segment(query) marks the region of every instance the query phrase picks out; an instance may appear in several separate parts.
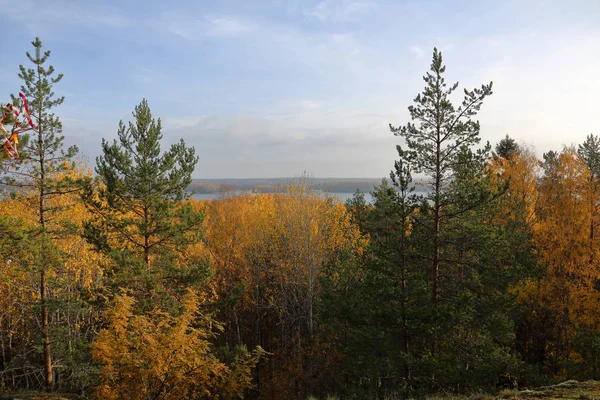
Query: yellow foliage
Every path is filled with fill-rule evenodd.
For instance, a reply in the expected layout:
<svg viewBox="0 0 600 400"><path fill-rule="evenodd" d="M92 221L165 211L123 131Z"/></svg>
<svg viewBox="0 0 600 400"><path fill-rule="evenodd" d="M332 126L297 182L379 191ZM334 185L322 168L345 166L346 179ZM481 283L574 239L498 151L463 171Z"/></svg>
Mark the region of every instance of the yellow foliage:
<svg viewBox="0 0 600 400"><path fill-rule="evenodd" d="M589 260L589 232L590 216L584 194L586 189L589 172L586 166L579 158L573 148L565 148L558 158L558 165L545 176L540 186L540 191L537 209L538 218L534 226L534 236L537 246L540 250L539 254L541 261L550 265L552 272L560 276L570 273L579 276L597 275L596 269L590 269Z"/></svg>
<svg viewBox="0 0 600 400"><path fill-rule="evenodd" d="M46 220L46 229L53 238L53 242L66 256L61 268L47 271L48 275L63 281L59 286L75 283L88 289L95 283L99 282L102 272L102 267L106 261L104 257L92 250L92 248L81 235L81 225L89 216L88 212L83 204L79 200L77 193L72 193L48 198L46 204L48 208L57 210L52 216ZM23 228L34 228L38 225L39 217L35 205L39 200L38 194L34 191L22 191L13 199L8 198L0 202L0 216L20 219ZM60 177L74 179L87 175L90 171L73 169L69 174L63 172Z"/></svg>
<svg viewBox="0 0 600 400"><path fill-rule="evenodd" d="M516 219L522 216L516 214L517 211L522 210L525 212L524 219L529 224L533 224L535 220L535 209L538 198L538 186L537 182L539 174L539 163L537 157L533 151L523 147L519 153L512 155L510 159L499 157L494 158L491 163L492 178L497 180L508 181L509 185L507 194L501 198L504 213L503 218L505 220L509 218Z"/></svg>
<svg viewBox="0 0 600 400"><path fill-rule="evenodd" d="M240 359L232 366L225 366L211 351L211 345L209 341L219 326L211 317L199 312L199 297L195 292L189 291L182 300L183 311L178 317L174 317L157 309L149 315L134 315L132 311L134 299L126 295L117 296L113 305L107 312L108 327L102 330L93 346L93 356L95 361L102 365L101 383L97 389L97 398L106 400L159 398L166 399L201 398L227 399L236 395L242 398L244 390L251 386L251 371L264 353L260 348Z"/></svg>
<svg viewBox="0 0 600 400"><path fill-rule="evenodd" d="M266 287L261 297L270 301L274 307L285 307L281 303L290 289L297 288L309 290L309 295L315 298L318 288L318 279L325 264L340 251L347 250L362 253L368 241L361 235L357 226L352 223L350 215L343 204L323 197L308 190L304 186L290 185L286 193L243 195L207 203L207 229L206 244L214 261L218 289L224 291L242 281L248 289L264 284L266 280L275 279L277 284ZM255 304L258 300L251 290L245 296L245 305Z"/></svg>

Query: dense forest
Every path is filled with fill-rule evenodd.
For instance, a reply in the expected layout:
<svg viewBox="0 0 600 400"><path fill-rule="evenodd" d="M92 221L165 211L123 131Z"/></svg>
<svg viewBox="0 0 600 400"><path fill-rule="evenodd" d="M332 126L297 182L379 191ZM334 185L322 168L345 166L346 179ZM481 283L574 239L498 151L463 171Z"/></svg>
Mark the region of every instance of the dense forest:
<svg viewBox="0 0 600 400"><path fill-rule="evenodd" d="M409 106L410 120L389 130L398 137L397 158L390 161L391 174L372 189L372 204L359 192L345 204L321 195L306 175L289 184L284 192L234 196L208 201L193 200L188 191L199 155L182 141L161 150L161 120L154 117L145 99L134 108L132 122L119 122L116 141L102 141L102 154L91 167L79 161L77 147L64 148L60 118L55 112L65 99L58 96L62 75L49 65L50 53L37 38L18 72L35 127L19 140L19 159L5 159L1 179L6 188L0 202L0 392L43 390L101 399L389 399L529 387L566 379L598 379L600 364L600 197L600 138L591 134L584 143L537 155L535 150L508 136L494 145L482 141L476 115L492 91L492 83L458 93L458 83L446 83L442 54L435 49L423 90ZM426 185L426 191L415 190L415 182Z"/></svg>

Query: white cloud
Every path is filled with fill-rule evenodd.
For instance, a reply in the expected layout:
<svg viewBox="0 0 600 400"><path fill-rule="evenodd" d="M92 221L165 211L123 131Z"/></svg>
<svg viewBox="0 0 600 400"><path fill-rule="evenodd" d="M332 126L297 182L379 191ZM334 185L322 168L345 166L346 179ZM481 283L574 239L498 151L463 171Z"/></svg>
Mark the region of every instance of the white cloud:
<svg viewBox="0 0 600 400"><path fill-rule="evenodd" d="M331 2L326 0L320 2L313 8L305 13L308 15L317 18L323 22L327 20L332 13L331 6Z"/></svg>
<svg viewBox="0 0 600 400"><path fill-rule="evenodd" d="M167 25L167 30L171 33L189 40L200 40L209 37L235 37L258 29L258 25L233 16L219 15L205 15L200 18L196 18L179 15L170 14L164 16L162 24Z"/></svg>
<svg viewBox="0 0 600 400"><path fill-rule="evenodd" d="M201 118L195 124L189 120L190 124L180 124L175 128L165 122L164 127L165 137L174 138L184 138L187 144L194 146L201 158L195 172L195 177L257 177L296 176L304 170L310 170L317 176L375 177L386 176L392 167L395 154L395 144L398 140L389 131L386 121L366 118L359 123L349 124L343 122L339 125L324 126L318 123L306 123L310 120L322 120L318 116L319 110L300 116L295 116L290 120L238 115L215 115ZM346 122L346 113L339 117Z"/></svg>
<svg viewBox="0 0 600 400"><path fill-rule="evenodd" d="M146 68L136 65L125 72L133 84L127 95L138 92L164 104L154 112L164 120L165 140L175 140L182 136L202 155L196 177L294 175L307 168L319 175L385 176L395 157L394 145L399 141L389 131L387 124L401 125L410 120L405 108L422 88L421 74L428 69L433 45L444 52L448 82L460 81L460 88L471 88L493 79L495 93L485 103L479 116L482 126L482 139L495 143L507 133L519 140L533 141L540 150L559 149L562 142L579 142L597 127L596 94L600 81L595 70L600 61L598 54L588 50L600 47L597 27L587 28L593 32L573 32L577 24L566 25L542 23L525 17L521 23L496 13L485 22L491 26L475 36L464 30L434 22L440 17L421 3L413 2L411 7L392 2L325 0L310 8L303 1L297 0L291 13L282 18L271 18L265 13L258 17L243 6L210 14L204 6L200 13L187 12L177 5L167 14L154 15L154 20L133 21L140 37L154 45L181 46L177 50L193 53L177 61L193 73L175 73L158 60ZM76 14L66 25L122 28L133 22L125 18L100 9L102 3L72 3ZM59 0L57 11L46 5L26 0L16 13L10 4L5 6L9 18L24 22L34 6L40 10L31 17L36 22L60 28L59 14L67 12L71 3ZM101 136L115 133L116 118L107 129L99 130L96 123L86 124L96 129L81 147L98 152ZM411 42L413 24L419 24L427 18L426 33L416 42ZM65 131L81 133L73 129L72 121L65 119ZM220 46L203 46L205 41L218 39ZM87 115L92 115L89 104L73 104L86 110ZM514 9L526 14L521 8L520 1L513 1ZM199 59L212 58L207 70ZM227 73L219 74L219 65L227 65ZM461 90L456 92L456 105L461 101ZM405 20L406 24L398 24L395 14ZM378 8L376 24L372 17ZM203 116L194 112L210 113Z"/></svg>
<svg viewBox="0 0 600 400"><path fill-rule="evenodd" d="M221 16L212 16L210 17L206 17L207 26L206 30L206 34L210 36L236 36L236 35L254 30L256 28L251 24L243 22L233 17Z"/></svg>
<svg viewBox="0 0 600 400"><path fill-rule="evenodd" d="M352 1L342 0L323 0L313 7L303 12L307 16L315 18L323 22L355 22L360 21L368 15L373 13L377 7L377 3L375 1L365 0L356 0Z"/></svg>
<svg viewBox="0 0 600 400"><path fill-rule="evenodd" d="M372 13L376 8L376 3L373 1L354 1L345 5L345 6L338 10L337 14L337 18L342 21L356 21L360 20L366 16L366 14Z"/></svg>
<svg viewBox="0 0 600 400"><path fill-rule="evenodd" d="M85 2L63 1L46 2L30 0L18 1L17 7L14 3L0 1L0 7L3 11L3 16L13 20L28 28L32 32L39 34L40 30L46 31L59 29L64 26L73 26L89 28L104 27L115 29L125 28L131 25L132 21L128 17L98 5L103 3Z"/></svg>

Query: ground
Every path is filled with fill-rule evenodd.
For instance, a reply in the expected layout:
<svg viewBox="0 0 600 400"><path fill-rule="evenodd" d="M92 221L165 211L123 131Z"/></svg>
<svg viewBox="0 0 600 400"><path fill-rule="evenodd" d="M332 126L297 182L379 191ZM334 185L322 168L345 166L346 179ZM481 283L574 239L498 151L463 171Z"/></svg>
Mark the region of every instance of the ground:
<svg viewBox="0 0 600 400"><path fill-rule="evenodd" d="M600 381L590 381L580 382L572 380L560 383L556 385L543 387L531 390L519 391L507 391L501 392L499 397L502 399L530 399L534 398L553 399L600 399Z"/></svg>
<svg viewBox="0 0 600 400"><path fill-rule="evenodd" d="M33 392L27 391L29 392L10 393L0 394L0 400L72 400L80 397L73 397L72 395L52 394L37 392Z"/></svg>
<svg viewBox="0 0 600 400"><path fill-rule="evenodd" d="M464 396L431 397L429 400L526 400L549 399L559 399L563 400L570 399L600 400L600 381L589 381L581 382L570 380L554 385L541 387L535 389L519 391L517 390L504 390L495 396L483 394L478 395Z"/></svg>
<svg viewBox="0 0 600 400"><path fill-rule="evenodd" d="M581 382L570 380L556 385L541 387L536 389L520 391L514 390L505 390L501 392L496 396L484 395L473 395L468 397L456 396L429 398L433 400L523 400L546 399L558 399L565 400L567 399L600 400L600 381L589 381ZM73 400L79 398L68 395L47 394L36 392L21 392L23 393L5 394L0 394L0 400Z"/></svg>

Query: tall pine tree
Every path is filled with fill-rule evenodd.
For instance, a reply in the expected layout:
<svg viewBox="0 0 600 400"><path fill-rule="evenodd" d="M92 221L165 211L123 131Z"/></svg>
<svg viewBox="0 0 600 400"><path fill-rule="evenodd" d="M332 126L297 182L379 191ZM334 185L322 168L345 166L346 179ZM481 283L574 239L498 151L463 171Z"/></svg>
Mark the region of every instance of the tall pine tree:
<svg viewBox="0 0 600 400"><path fill-rule="evenodd" d="M37 263L36 271L39 275L40 318L44 373L47 389L53 388L53 371L49 316L48 274L51 269L60 266L62 256L54 244L54 240L64 233L62 227L58 226L53 219L53 215L60 211L60 197L78 190L78 183L65 178L65 173L74 167L73 159L79 150L74 146L65 150L63 145L62 124L59 119L51 110L63 103L65 97L55 97L54 86L62 80L63 74L55 74L54 66L46 65L51 51L43 51L41 39L37 38L32 42L34 53L26 52L26 56L32 65L30 69L21 64L19 77L23 82L21 92L27 97L30 111L35 127L28 140L21 141L26 144L22 152L22 162L13 169L8 170L1 180L2 184L26 190L27 195L23 198L37 217L39 228L36 239L37 245L35 252Z"/></svg>
<svg viewBox="0 0 600 400"><path fill-rule="evenodd" d="M456 109L449 98L458 86L458 82L448 88L443 75L446 69L442 62L442 54L435 47L430 70L423 78L426 84L423 92L414 98L415 105L407 107L414 122L408 122L405 126L393 127L390 123L390 128L394 134L405 139L407 149L397 146L400 159L417 174L424 174L428 179L429 192L427 196L432 205L432 241L431 250L432 300L437 307L439 299L439 277L442 222L445 217L444 210L454 202L447 188L449 183L453 180L457 162L460 163L459 155L463 147L470 148L480 142L480 122L471 120L479 110L484 99L492 93L492 82L470 91L465 89L463 103ZM482 158L489 148L479 151L476 154Z"/></svg>

